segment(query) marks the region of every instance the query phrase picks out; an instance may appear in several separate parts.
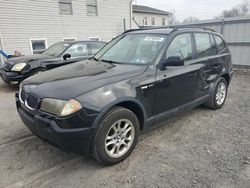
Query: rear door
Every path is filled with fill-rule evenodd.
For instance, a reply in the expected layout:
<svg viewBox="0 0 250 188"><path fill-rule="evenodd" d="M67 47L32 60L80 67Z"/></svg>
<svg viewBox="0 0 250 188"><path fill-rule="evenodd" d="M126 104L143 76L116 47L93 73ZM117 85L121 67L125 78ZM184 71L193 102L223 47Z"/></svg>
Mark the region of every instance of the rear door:
<svg viewBox="0 0 250 188"><path fill-rule="evenodd" d="M200 96L203 96L207 94L209 89L210 83L213 79L215 79L217 75L216 76L215 72L220 71L221 67L218 63L217 48L212 34L204 32L199 32L201 33L196 32L198 33L194 33L195 49L195 63L198 63L203 64L204 68L202 73L203 83L200 89Z"/></svg>
<svg viewBox="0 0 250 188"><path fill-rule="evenodd" d="M154 113L155 115L163 113L181 106L191 102L196 98L199 93L199 86L202 82L200 74L203 67L202 63L196 63L194 60L194 51L193 38L191 33L184 33L176 36L171 43L166 51L162 61L166 61L167 58L171 56L182 56L185 61L185 66L169 66L164 70L158 69L156 75L157 85L155 95L155 107Z"/></svg>

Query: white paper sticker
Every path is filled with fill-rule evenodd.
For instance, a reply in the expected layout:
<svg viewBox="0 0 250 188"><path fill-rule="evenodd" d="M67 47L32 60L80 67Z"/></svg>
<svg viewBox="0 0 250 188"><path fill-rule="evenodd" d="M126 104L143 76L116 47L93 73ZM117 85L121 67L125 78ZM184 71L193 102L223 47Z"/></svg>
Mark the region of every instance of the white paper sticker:
<svg viewBox="0 0 250 188"><path fill-rule="evenodd" d="M143 40L146 41L157 42L161 42L165 39L164 38L160 37L147 37Z"/></svg>

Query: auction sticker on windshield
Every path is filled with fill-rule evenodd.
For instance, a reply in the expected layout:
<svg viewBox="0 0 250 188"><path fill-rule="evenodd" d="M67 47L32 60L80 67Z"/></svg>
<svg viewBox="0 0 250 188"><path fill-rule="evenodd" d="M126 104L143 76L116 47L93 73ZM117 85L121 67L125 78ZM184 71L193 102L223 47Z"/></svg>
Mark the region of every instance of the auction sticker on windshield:
<svg viewBox="0 0 250 188"><path fill-rule="evenodd" d="M161 42L165 39L162 37L147 37L143 40L146 41L157 42Z"/></svg>

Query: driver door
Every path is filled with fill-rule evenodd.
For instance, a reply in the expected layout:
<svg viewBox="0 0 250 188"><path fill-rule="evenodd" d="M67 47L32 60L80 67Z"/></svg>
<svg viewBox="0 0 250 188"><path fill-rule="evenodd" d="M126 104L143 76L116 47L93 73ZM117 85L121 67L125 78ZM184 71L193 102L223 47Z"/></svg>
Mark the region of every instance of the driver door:
<svg viewBox="0 0 250 188"><path fill-rule="evenodd" d="M203 65L198 63L198 64L194 62L194 52L193 41L191 33L183 33L185 34L180 34L175 37L169 46L161 62L166 62L169 57L177 56L181 56L185 61L184 66L168 66L163 69L158 69L156 76L156 82L155 103L154 114L156 115L177 109L177 107L180 107L194 100L199 92L199 87L202 83L202 79L200 78L201 72Z"/></svg>

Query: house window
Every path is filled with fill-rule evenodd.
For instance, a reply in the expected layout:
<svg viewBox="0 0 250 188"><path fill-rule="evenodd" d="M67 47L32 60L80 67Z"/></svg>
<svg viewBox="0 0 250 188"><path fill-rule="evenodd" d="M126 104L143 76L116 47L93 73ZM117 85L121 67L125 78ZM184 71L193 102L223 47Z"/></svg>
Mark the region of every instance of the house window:
<svg viewBox="0 0 250 188"><path fill-rule="evenodd" d="M154 27L155 23L155 17L152 17L151 20L151 25L153 25Z"/></svg>
<svg viewBox="0 0 250 188"><path fill-rule="evenodd" d="M47 47L47 39L31 39L30 42L31 50L32 54L41 54Z"/></svg>
<svg viewBox="0 0 250 188"><path fill-rule="evenodd" d="M92 41L100 41L100 37L89 37L89 40Z"/></svg>
<svg viewBox="0 0 250 188"><path fill-rule="evenodd" d="M63 41L66 42L72 42L76 41L76 38L74 37L70 38L63 38Z"/></svg>
<svg viewBox="0 0 250 188"><path fill-rule="evenodd" d="M146 27L147 23L147 17L144 17L143 20L143 25L145 25Z"/></svg>
<svg viewBox="0 0 250 188"><path fill-rule="evenodd" d="M59 13L62 15L71 15L73 14L72 5L72 0L59 0Z"/></svg>
<svg viewBox="0 0 250 188"><path fill-rule="evenodd" d="M166 24L166 18L162 18L162 25L165 26Z"/></svg>
<svg viewBox="0 0 250 188"><path fill-rule="evenodd" d="M98 15L97 4L97 0L87 0L87 15L92 16L97 16Z"/></svg>

